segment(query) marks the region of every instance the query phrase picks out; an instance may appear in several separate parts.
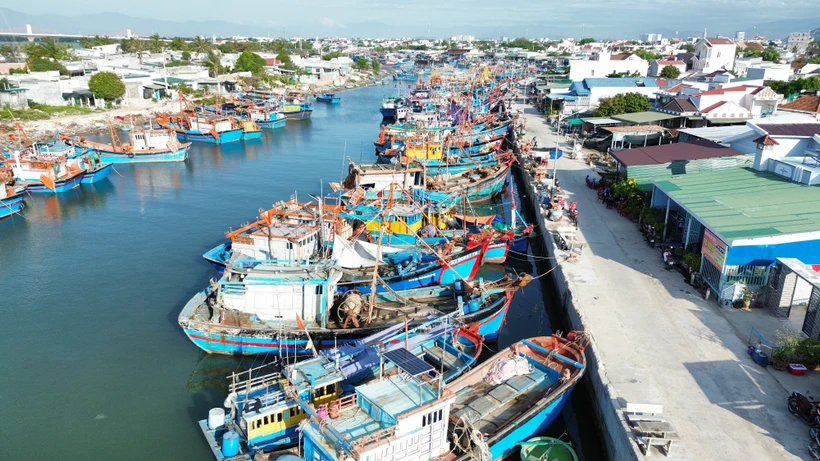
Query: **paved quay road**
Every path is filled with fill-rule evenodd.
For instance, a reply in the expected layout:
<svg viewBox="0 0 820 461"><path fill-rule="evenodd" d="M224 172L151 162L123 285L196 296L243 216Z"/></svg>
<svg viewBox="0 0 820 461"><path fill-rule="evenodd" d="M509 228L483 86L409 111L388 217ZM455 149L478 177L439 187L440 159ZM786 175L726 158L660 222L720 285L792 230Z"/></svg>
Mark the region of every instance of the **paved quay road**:
<svg viewBox="0 0 820 461"><path fill-rule="evenodd" d="M714 301L708 302L687 284L678 272L663 270L660 253L646 244L636 225L599 203L595 191L586 187L585 176L598 177L583 163L583 155L576 160L560 159L557 165L557 177L569 201L577 201L579 212L579 239L586 245L576 263L562 263L569 290L587 331L591 333L602 361L600 369L604 383L608 383L613 394L611 405L624 406L626 402L663 405L663 417L674 426L681 439L674 447L672 454L678 460L808 460L808 426L787 411L788 392L767 370L753 363L746 353L745 341ZM517 105L516 109L525 111L527 138L537 137L539 147L555 147L555 134L542 115L530 106ZM622 427L605 427L603 431L621 431ZM629 459L617 453L611 453L613 459ZM663 458L662 454L655 453L653 457Z"/></svg>

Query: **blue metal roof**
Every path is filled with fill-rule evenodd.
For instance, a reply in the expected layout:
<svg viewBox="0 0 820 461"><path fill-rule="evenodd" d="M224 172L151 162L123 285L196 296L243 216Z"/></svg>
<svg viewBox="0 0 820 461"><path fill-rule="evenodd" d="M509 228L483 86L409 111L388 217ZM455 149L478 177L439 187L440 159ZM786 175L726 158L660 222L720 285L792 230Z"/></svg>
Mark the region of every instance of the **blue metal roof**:
<svg viewBox="0 0 820 461"><path fill-rule="evenodd" d="M409 379L399 375L395 375L380 381L375 381L356 388L357 393L378 407L384 412L394 418L415 409L435 401L437 397L436 389L428 383L419 379Z"/></svg>

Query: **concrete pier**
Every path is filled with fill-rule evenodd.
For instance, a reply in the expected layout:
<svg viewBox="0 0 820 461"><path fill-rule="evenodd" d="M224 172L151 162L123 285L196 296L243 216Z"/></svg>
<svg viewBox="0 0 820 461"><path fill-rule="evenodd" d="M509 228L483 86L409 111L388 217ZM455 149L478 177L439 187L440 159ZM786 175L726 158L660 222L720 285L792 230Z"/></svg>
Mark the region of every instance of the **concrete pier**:
<svg viewBox="0 0 820 461"><path fill-rule="evenodd" d="M566 253L557 249L542 216L537 228L539 241L548 255L558 261L558 266L551 272L562 304L573 328L590 331L593 341L588 351L588 375L594 392L594 406L603 427L604 441L611 460L643 459L622 413L626 403L663 405L663 417L674 426L682 440L674 446L672 457L684 460L808 460L808 426L786 410L789 392L770 371L753 363L746 352L745 332L731 322L727 313L692 289L677 271L664 271L659 251L647 245L635 224L597 202L596 192L586 187L585 176L597 177L580 156L576 161L565 158L557 162L557 177L568 200L577 201L579 210L578 238L583 244L582 254L573 261L565 261ZM528 106L521 105L527 119L527 138L536 137L540 147L555 147L555 133L544 117ZM529 174L520 169L515 172L527 181L525 206L538 206ZM655 452L652 457L663 458L662 454ZM570 149L561 142L560 147L566 151Z"/></svg>

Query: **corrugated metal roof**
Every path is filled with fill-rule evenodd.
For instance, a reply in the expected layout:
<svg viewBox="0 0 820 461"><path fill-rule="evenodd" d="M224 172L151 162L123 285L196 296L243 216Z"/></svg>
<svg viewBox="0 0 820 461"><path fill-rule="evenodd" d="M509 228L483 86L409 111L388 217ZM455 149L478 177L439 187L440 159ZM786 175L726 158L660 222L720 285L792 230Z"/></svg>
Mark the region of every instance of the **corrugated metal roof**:
<svg viewBox="0 0 820 461"><path fill-rule="evenodd" d="M751 132L753 130L746 125L731 125L729 126L708 127L702 128L693 128L679 129L678 132L686 133L692 136L717 142L721 142L726 139L739 135Z"/></svg>
<svg viewBox="0 0 820 461"><path fill-rule="evenodd" d="M724 239L729 241L745 238L755 238L817 231L820 227L820 187L798 184L771 173L757 171L750 168L737 168L725 170L690 174L654 183L662 190L697 216Z"/></svg>
<svg viewBox="0 0 820 461"><path fill-rule="evenodd" d="M755 153L728 157L722 157L698 159L689 161L674 161L669 163L645 165L634 165L627 168L627 177L635 180L642 189L650 191L655 181L667 180L673 177L688 174L729 169L730 168L749 167L754 164Z"/></svg>
<svg viewBox="0 0 820 461"><path fill-rule="evenodd" d="M647 111L643 112L615 115L612 118L628 123L642 124L677 118L681 116L679 115L668 114L652 111Z"/></svg>
<svg viewBox="0 0 820 461"><path fill-rule="evenodd" d="M623 122L611 118L605 117L586 117L581 119L585 122L593 125L612 124L619 124Z"/></svg>
<svg viewBox="0 0 820 461"><path fill-rule="evenodd" d="M765 124L757 123L756 125L768 134L772 136L790 136L811 137L816 134L820 134L820 123L789 123Z"/></svg>

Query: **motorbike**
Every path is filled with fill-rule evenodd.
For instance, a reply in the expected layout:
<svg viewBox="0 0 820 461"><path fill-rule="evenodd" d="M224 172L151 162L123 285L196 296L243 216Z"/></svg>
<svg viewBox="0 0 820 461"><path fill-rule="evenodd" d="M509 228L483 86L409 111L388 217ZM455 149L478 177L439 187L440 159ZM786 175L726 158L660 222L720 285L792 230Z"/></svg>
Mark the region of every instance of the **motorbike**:
<svg viewBox="0 0 820 461"><path fill-rule="evenodd" d="M568 212L568 216L570 220L570 221L577 229L578 225L578 213L579 213L577 208L571 208Z"/></svg>
<svg viewBox="0 0 820 461"><path fill-rule="evenodd" d="M647 243L653 248L655 247L656 239L656 235L653 226L646 224L644 224L641 229L641 231L644 236Z"/></svg>
<svg viewBox="0 0 820 461"><path fill-rule="evenodd" d="M805 395L795 390L794 390L788 399L788 410L793 414L798 416L813 427L816 426L820 426L820 414L818 414L818 406L820 406L820 402L811 400L808 391ZM816 428L814 432L818 432Z"/></svg>
<svg viewBox="0 0 820 461"><path fill-rule="evenodd" d="M672 270L678 263L676 258L674 254L674 247L665 245L659 248L662 254L664 265L665 270Z"/></svg>

